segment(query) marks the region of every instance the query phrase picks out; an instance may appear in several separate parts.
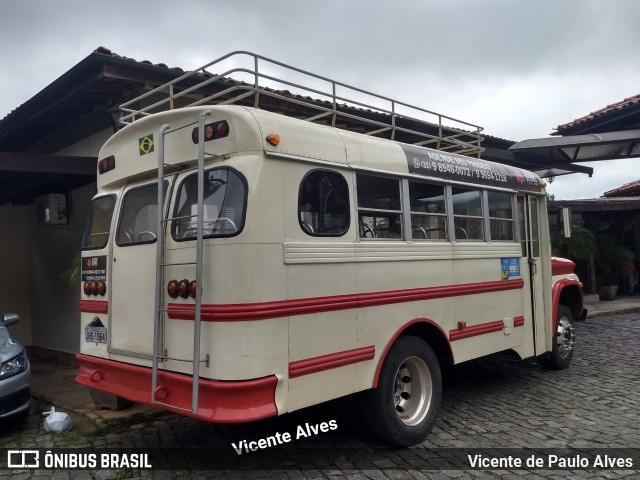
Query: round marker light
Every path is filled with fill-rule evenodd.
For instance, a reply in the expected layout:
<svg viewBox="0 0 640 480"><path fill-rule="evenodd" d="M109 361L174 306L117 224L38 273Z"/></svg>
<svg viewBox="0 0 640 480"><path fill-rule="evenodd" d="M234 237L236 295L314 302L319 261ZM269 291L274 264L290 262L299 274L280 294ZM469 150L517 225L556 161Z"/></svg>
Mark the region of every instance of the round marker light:
<svg viewBox="0 0 640 480"><path fill-rule="evenodd" d="M214 136L214 129L212 125L207 125L205 128L205 140L211 140Z"/></svg>
<svg viewBox="0 0 640 480"><path fill-rule="evenodd" d="M228 133L228 124L225 122L221 122L217 124L216 129L216 136L219 137L223 137L227 135Z"/></svg>
<svg viewBox="0 0 640 480"><path fill-rule="evenodd" d="M83 286L83 290L85 295L91 295L90 282L86 281L85 281Z"/></svg>
<svg viewBox="0 0 640 480"><path fill-rule="evenodd" d="M172 280L168 283L167 287L167 291L168 295L172 298L177 298L178 296L178 284L177 280Z"/></svg>
<svg viewBox="0 0 640 480"><path fill-rule="evenodd" d="M271 134L266 137L267 142L274 146L277 146L280 142L280 136L277 134Z"/></svg>
<svg viewBox="0 0 640 480"><path fill-rule="evenodd" d="M97 294L101 296L104 296L106 293L106 283L102 281L98 281L97 284Z"/></svg>
<svg viewBox="0 0 640 480"><path fill-rule="evenodd" d="M91 295L97 295L97 285L95 281L92 281L90 284L90 289Z"/></svg>
<svg viewBox="0 0 640 480"><path fill-rule="evenodd" d="M195 299L197 294L197 285L196 281L191 281L189 289L189 295L190 297Z"/></svg>
<svg viewBox="0 0 640 480"><path fill-rule="evenodd" d="M194 144L197 144L199 140L199 128L197 127L192 130L192 140Z"/></svg>
<svg viewBox="0 0 640 480"><path fill-rule="evenodd" d="M190 284L189 280L185 279L179 282L178 287L178 295L183 298L185 298L189 297L189 290Z"/></svg>

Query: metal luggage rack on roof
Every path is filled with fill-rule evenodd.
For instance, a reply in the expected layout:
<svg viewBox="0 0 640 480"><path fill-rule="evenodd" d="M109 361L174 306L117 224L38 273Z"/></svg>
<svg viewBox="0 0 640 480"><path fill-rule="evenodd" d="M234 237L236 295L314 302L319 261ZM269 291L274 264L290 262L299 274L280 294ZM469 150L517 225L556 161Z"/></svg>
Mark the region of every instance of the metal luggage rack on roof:
<svg viewBox="0 0 640 480"><path fill-rule="evenodd" d="M255 107L310 121L369 135L460 154L480 157L482 150L482 127L418 107L407 104L326 78L247 51L234 51L131 100L119 106L123 114L120 121L123 125L129 124L141 117L169 109L212 104L223 105L236 104ZM220 68L228 64L230 68L219 74L211 74L206 70L213 66ZM237 66L242 62L250 62L249 67ZM307 86L293 80L299 76ZM278 70L287 77L275 76ZM338 93L345 90L351 98Z"/></svg>

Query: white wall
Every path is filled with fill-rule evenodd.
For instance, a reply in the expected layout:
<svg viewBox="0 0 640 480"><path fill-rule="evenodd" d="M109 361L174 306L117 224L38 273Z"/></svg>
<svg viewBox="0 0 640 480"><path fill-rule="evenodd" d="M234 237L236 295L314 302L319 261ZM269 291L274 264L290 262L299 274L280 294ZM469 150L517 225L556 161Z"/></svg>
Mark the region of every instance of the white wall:
<svg viewBox="0 0 640 480"><path fill-rule="evenodd" d="M47 226L37 225L36 218L35 205L31 206L29 226L29 252L32 334L33 345L58 351L74 353L79 351L79 313L77 307L80 285L72 286L62 283L59 278L80 248L90 201L95 193L95 183L71 191L67 194L68 224L64 226Z"/></svg>
<svg viewBox="0 0 640 480"><path fill-rule="evenodd" d="M30 296L31 344L40 347L62 352L75 353L79 351L80 333L79 327L80 317L77 307L80 289L79 284L74 287L61 282L59 278L80 248L90 202L96 191L95 181L67 193L68 224L63 226L46 226L37 224L36 204L32 204L26 208L26 226L28 233L28 289ZM84 138L55 152L59 155L98 156L100 148L113 133L113 129L106 129ZM67 132L65 136L69 139L73 136L73 132ZM4 224L0 218L0 226Z"/></svg>

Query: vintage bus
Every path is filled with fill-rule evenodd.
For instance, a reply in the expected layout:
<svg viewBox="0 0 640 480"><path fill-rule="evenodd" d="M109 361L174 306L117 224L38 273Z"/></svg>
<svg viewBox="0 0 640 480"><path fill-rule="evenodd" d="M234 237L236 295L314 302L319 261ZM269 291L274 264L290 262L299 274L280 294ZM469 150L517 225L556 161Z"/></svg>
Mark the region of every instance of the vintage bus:
<svg viewBox="0 0 640 480"><path fill-rule="evenodd" d="M547 368L564 369L570 364L574 346L574 320L585 318L581 288L570 261L551 258L544 182L531 172L475 158L356 133L246 106L219 105L179 108L142 117L116 133L101 149L97 167L98 194L93 199L82 250L81 348L77 381L91 388L212 422L231 423L256 421L355 393L372 435L402 447L421 442L434 425L441 401L442 367L501 351L512 351L522 358L538 357Z"/></svg>

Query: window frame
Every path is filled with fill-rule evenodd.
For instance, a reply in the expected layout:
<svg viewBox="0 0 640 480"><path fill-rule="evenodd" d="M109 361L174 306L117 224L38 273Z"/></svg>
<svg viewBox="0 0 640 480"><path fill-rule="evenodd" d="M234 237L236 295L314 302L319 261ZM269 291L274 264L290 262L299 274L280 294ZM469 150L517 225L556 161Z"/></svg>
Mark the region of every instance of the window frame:
<svg viewBox="0 0 640 480"><path fill-rule="evenodd" d="M157 187L158 183L156 182L146 184L133 187L123 193L121 201L118 210L118 219L117 226L114 232L115 238L115 242L117 246L123 248L131 246L149 244L156 243L159 232L155 232L155 238L148 240L123 243L119 241L119 234L123 219L123 214L126 203L127 196L134 191L155 186ZM165 208L168 194L169 194L170 183L164 179L163 184L164 193L163 196L163 203L162 207L158 206L158 208ZM156 189L155 199L157 200L157 191Z"/></svg>
<svg viewBox="0 0 640 480"><path fill-rule="evenodd" d="M515 194L496 190L488 190L484 189L484 194L486 197L486 230L485 237L488 235L490 242L517 242L516 225L516 215ZM510 204L511 218L495 217L490 216L490 211L491 209L489 201L489 194L491 193L504 194L510 197ZM510 222L511 225L512 239L496 239L491 236L491 220L502 222Z"/></svg>
<svg viewBox="0 0 640 480"><path fill-rule="evenodd" d="M473 242L482 242L487 243L491 241L488 237L489 233L487 230L487 218L486 189L477 187L473 185L448 185L447 188L449 195L449 209L450 215L448 216L449 222L449 226L451 234L449 238L450 241ZM472 215L456 214L454 206L454 196L453 189L455 188L468 191L477 191L479 194L481 215ZM482 234L482 238L459 238L456 234L455 218L466 218L480 220L480 226Z"/></svg>
<svg viewBox="0 0 640 480"><path fill-rule="evenodd" d="M358 241L363 239L367 241L407 241L406 225L407 225L405 216L406 212L405 208L404 179L403 177L366 171L354 171L353 175L354 185L354 194L355 210L358 226L356 230L356 237ZM396 181L398 185L399 205L399 210L371 208L367 207L362 207L359 202L358 193L359 188L358 183L358 176L365 176L379 178ZM398 215L401 223L400 230L400 238L388 237L368 237L361 235L361 212L382 213Z"/></svg>
<svg viewBox="0 0 640 480"><path fill-rule="evenodd" d="M231 234L203 234L203 239L218 238L232 238L239 235L244 229L246 222L246 215L248 203L248 183L244 175L238 170L230 166L217 166L203 170L204 174L217 170L226 170L234 173L239 179L243 186L243 205L240 225L236 225L237 229ZM184 176L176 186L174 190L173 201L172 218L176 218L178 214L179 203L183 185L189 179L197 175L197 171ZM198 235L186 238L176 236L175 231L175 222L178 220L171 220L170 227L171 238L177 242L182 242L195 241Z"/></svg>
<svg viewBox="0 0 640 480"><path fill-rule="evenodd" d="M335 170L324 168L316 168L306 172L300 182L298 191L297 212L298 222L301 229L307 235L314 237L342 237L349 232L351 224L351 207L350 190L348 182L344 175L342 173ZM304 223L301 217L301 200L303 184L308 177L317 173L324 173L333 174L344 182L345 192L347 196L346 207L346 225L344 231L337 233L319 233L312 230L311 232L306 228L304 227ZM313 225L309 226L313 229Z"/></svg>
<svg viewBox="0 0 640 480"><path fill-rule="evenodd" d="M440 183L414 178L403 178L404 190L406 192L404 204L405 210L406 238L414 241L427 242L449 241L449 227L448 223L449 209L447 185ZM411 183L427 185L442 188L444 213L429 213L413 211L411 208ZM444 238L420 238L413 235L414 227L413 220L413 215L427 217L438 217L444 219Z"/></svg>
<svg viewBox="0 0 640 480"><path fill-rule="evenodd" d="M98 200L109 198L113 199L113 204L108 229L106 232L89 233L87 230L89 226L88 218L85 228L82 239L81 251L99 250L105 248L109 244L109 240L111 237L114 214L116 213L117 199L117 194L107 194L94 197L90 204L89 215L91 215L91 224L93 224L93 203ZM101 246L84 246L85 240L92 236L103 235L106 234L106 240Z"/></svg>

